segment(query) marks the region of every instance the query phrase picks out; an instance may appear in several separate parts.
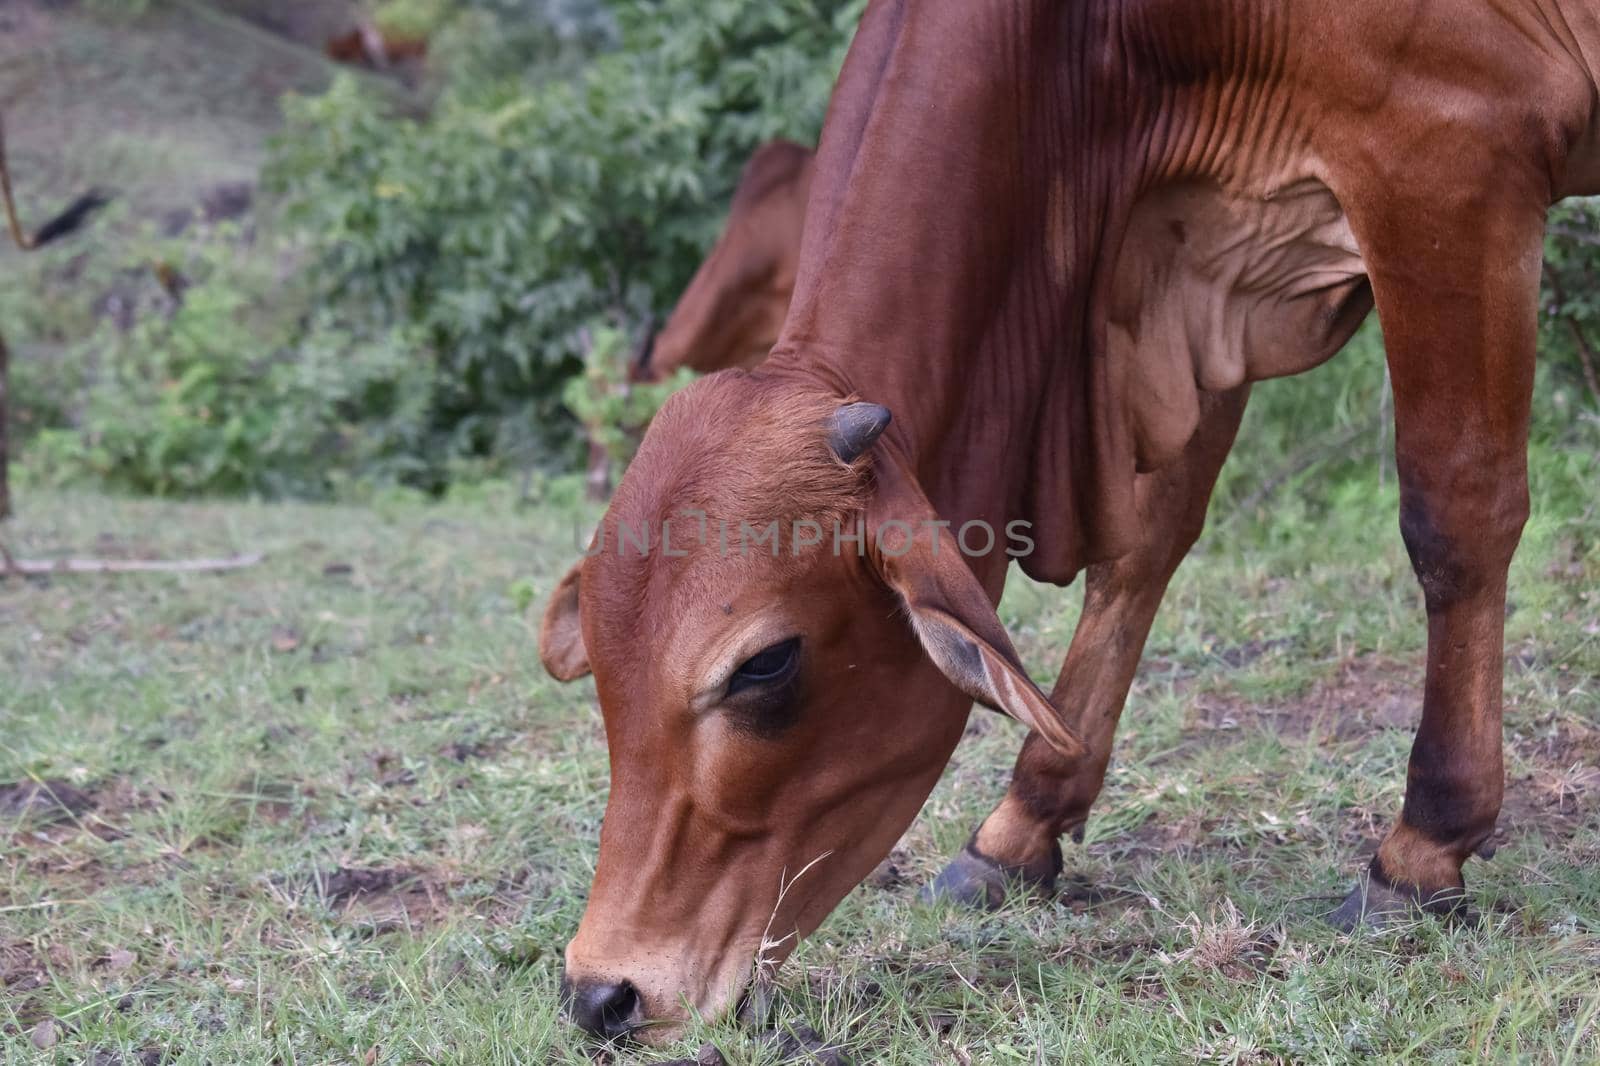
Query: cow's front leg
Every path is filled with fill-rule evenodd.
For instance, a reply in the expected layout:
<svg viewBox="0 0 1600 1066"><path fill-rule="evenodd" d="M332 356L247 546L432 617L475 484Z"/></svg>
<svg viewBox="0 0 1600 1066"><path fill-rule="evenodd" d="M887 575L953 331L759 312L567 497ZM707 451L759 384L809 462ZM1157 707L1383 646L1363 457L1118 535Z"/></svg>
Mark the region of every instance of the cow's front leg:
<svg viewBox="0 0 1600 1066"><path fill-rule="evenodd" d="M1463 862L1492 835L1502 800L1502 655L1507 571L1528 512L1526 446L1534 360L1543 209L1530 203L1520 211L1456 192L1443 200L1470 210L1444 217L1438 205L1389 203L1407 217L1380 219L1366 244L1394 385L1402 534L1423 593L1428 623L1428 648L1422 714L1410 757L1403 808L1360 883L1329 920L1342 928L1424 909L1447 910L1460 906L1464 894ZM1517 182L1496 182L1496 200Z"/></svg>
<svg viewBox="0 0 1600 1066"><path fill-rule="evenodd" d="M1026 738L1005 797L925 892L928 897L987 907L997 906L1011 884L1050 888L1062 866L1059 837L1068 832L1080 838L1090 808L1102 788L1118 721L1151 625L1170 578L1202 530L1210 494L1236 433L1248 395L1248 387L1206 398L1201 424L1182 456L1170 465L1139 479L1139 503L1148 536L1139 549L1121 558L1088 568L1083 612L1050 700L1067 713L1087 750L1080 758L1067 760L1035 733Z"/></svg>

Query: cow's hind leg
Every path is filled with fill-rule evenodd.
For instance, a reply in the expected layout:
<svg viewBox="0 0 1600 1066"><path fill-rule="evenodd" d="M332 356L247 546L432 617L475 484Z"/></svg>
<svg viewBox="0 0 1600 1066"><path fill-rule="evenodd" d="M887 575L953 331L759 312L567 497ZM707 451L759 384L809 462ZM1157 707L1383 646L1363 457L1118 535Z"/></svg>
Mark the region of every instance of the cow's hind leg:
<svg viewBox="0 0 1600 1066"><path fill-rule="evenodd" d="M1528 511L1526 448L1534 360L1543 209L1528 195L1520 208L1508 206L1506 196L1518 184L1508 174L1480 197L1461 189L1432 190L1413 200L1385 194L1377 213L1358 226L1384 330L1394 390L1402 534L1424 596L1428 625L1427 667L1421 719L1410 758L1403 809L1360 884L1329 920L1342 928L1424 909L1451 910L1463 899L1462 864L1494 831L1503 792L1501 719L1503 634L1507 571Z"/></svg>
<svg viewBox="0 0 1600 1066"><path fill-rule="evenodd" d="M1182 456L1169 466L1140 478L1139 501L1148 536L1137 551L1087 570L1084 609L1050 700L1065 711L1088 750L1079 759L1065 759L1038 735L1029 733L1018 758L1007 794L961 851L925 891L927 896L981 906L997 906L1013 882L1042 887L1052 886L1062 864L1058 838L1069 831L1079 838L1090 808L1102 787L1117 724L1152 622L1170 578L1202 530L1211 490L1232 443L1247 400L1247 386L1230 393L1207 397L1201 424Z"/></svg>

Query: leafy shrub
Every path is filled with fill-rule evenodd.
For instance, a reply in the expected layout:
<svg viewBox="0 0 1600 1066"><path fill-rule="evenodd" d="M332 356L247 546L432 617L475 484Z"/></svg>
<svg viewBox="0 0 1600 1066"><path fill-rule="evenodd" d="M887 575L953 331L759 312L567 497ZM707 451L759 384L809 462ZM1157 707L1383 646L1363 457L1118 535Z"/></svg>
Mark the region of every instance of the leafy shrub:
<svg viewBox="0 0 1600 1066"><path fill-rule="evenodd" d="M582 373L585 331L599 321L631 338L649 316L668 309L713 237L741 165L759 142L779 135L813 139L861 0L629 0L615 9L620 44L565 80L464 78L447 90L427 121L394 116L349 78L320 98L294 100L269 174L284 200L286 219L312 243L326 298L362 317L403 323L432 351L437 374L430 418L450 452L424 457L435 478L456 457L572 466L582 457L582 436L563 402L566 382Z"/></svg>
<svg viewBox="0 0 1600 1066"><path fill-rule="evenodd" d="M376 0L366 7L387 26L427 28L443 88L431 116L395 114L392 103L343 77L322 97L293 100L268 173L294 253L251 251L226 232L185 245L137 242L126 256L81 257L77 248L46 249L17 266L23 286L0 287L0 312L13 345L13 425L40 442L30 468L61 480L91 476L137 492L326 495L359 480L433 491L515 470L526 486L582 464L585 440L597 440L622 463L662 392L623 388L620 368L648 318L667 311L717 231L739 169L757 143L776 136L813 140L862 0ZM1391 460L1392 432L1380 338L1371 323L1345 355L1305 379L1258 388L1235 457L1219 482L1217 513L1265 514L1286 495L1301 495L1308 523ZM1566 204L1553 215L1547 254L1535 431L1536 455L1592 446L1600 405L1600 202ZM151 281L150 262L175 260L195 283L177 307ZM100 10L142 10L151 0L95 0ZM123 301L122 329L103 323L110 297Z"/></svg>
<svg viewBox="0 0 1600 1066"><path fill-rule="evenodd" d="M1542 300L1541 355L1556 368L1563 383L1584 394L1584 404L1590 411L1600 411L1600 198L1565 202L1552 213L1547 234Z"/></svg>
<svg viewBox="0 0 1600 1066"><path fill-rule="evenodd" d="M93 338L102 362L82 396L74 428L44 428L29 453L29 470L51 481L69 481L92 477L111 487L157 495L236 494L324 497L352 470L370 477L402 478L413 472L411 455L427 450L417 438L429 404L432 374L415 360L416 345L400 334L363 336L322 317L296 315L305 305L260 260L233 244L200 245L192 259L173 269L193 281L164 313L145 313L125 333L108 323ZM278 303L263 311L259 294L277 289Z"/></svg>
<svg viewBox="0 0 1600 1066"><path fill-rule="evenodd" d="M439 29L450 13L450 4L445 0L384 0L373 7L373 21L381 29L391 35L399 37L428 37Z"/></svg>
<svg viewBox="0 0 1600 1066"><path fill-rule="evenodd" d="M612 327L600 323L594 329L583 372L567 382L563 392L563 403L584 429L586 439L604 449L614 470L627 464L638 447L643 431L670 394L693 379L693 373L683 367L668 381L645 384L627 382L626 370L631 353L625 334Z"/></svg>

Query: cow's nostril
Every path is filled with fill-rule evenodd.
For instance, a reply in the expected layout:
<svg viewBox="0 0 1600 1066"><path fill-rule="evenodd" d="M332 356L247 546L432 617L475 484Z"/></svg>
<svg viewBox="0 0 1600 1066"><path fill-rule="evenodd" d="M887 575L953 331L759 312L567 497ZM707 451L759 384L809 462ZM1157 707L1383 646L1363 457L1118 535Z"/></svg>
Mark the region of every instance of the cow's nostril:
<svg viewBox="0 0 1600 1066"><path fill-rule="evenodd" d="M628 980L618 982L564 982L567 1011L572 1021L587 1032L610 1040L628 1035L644 1022L642 1002L637 990Z"/></svg>
<svg viewBox="0 0 1600 1066"><path fill-rule="evenodd" d="M642 1020L641 1002L636 989L630 982L624 981L616 986L610 1000L602 1009L607 1037L623 1035L635 1028Z"/></svg>

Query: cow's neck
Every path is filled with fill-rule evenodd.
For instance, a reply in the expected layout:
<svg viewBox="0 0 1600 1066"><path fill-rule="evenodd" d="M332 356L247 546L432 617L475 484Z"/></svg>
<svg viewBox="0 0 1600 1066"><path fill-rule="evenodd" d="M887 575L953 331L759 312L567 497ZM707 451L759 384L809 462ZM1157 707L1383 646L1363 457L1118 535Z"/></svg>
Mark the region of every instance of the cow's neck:
<svg viewBox="0 0 1600 1066"><path fill-rule="evenodd" d="M1079 161L1087 147L1065 133L1074 125L1074 102L1053 49L1039 46L1004 63L985 58L1017 50L1016 42L1060 41L1094 32L1080 5L927 5L912 16L900 3L878 3L868 13L839 84L819 152L794 303L769 367L817 379L829 390L887 404L895 416L887 446L901 451L942 516L955 521L1034 522L1045 575L1064 579L1099 547L1092 516L1076 512L1069 473L1093 464L1093 439L1077 439L1073 427L1091 426L1069 408L1088 402L1068 364L1082 351L1091 258L1079 252L1099 241L1087 228L1111 214L1104 199L1117 184L1108 172L1091 182ZM998 583L995 565L978 565L987 582ZM951 50L949 61L929 65L925 56Z"/></svg>
<svg viewBox="0 0 1600 1066"><path fill-rule="evenodd" d="M895 419L886 443L911 464L940 515L953 521L1032 522L1037 554L1022 564L1034 575L1063 581L1129 531L1107 526L1071 490L1091 483L1098 463L1096 423L1080 415L1091 399L1084 387L1094 264L1088 252L1103 241L1095 227L1117 214L1108 198L1127 183L1111 172L1113 152L1090 150L1098 131L1080 101L1082 65L1058 62L1065 49L1092 54L1084 41L1098 33L1091 4L939 4L918 8L914 16L901 3L879 3L869 10L838 86L819 154L797 286L789 317L769 367L889 406ZM979 563L980 575L994 588L1004 567Z"/></svg>

